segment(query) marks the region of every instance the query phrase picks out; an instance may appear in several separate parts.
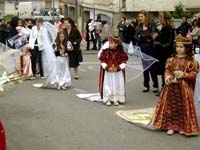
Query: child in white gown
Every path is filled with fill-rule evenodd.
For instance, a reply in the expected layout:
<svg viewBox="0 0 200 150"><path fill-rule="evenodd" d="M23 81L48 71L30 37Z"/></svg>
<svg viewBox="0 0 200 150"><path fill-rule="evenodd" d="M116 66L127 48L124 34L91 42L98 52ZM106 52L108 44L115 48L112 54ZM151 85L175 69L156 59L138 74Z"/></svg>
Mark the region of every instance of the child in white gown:
<svg viewBox="0 0 200 150"><path fill-rule="evenodd" d="M56 40L56 49L55 53L56 57L56 61L50 73L49 74L48 78L44 86L44 87L57 88L58 90L63 89L65 89L71 85L71 78L69 70L68 61L68 54L66 50L67 42L66 38L65 37L63 32L61 31L59 32L58 32Z"/></svg>

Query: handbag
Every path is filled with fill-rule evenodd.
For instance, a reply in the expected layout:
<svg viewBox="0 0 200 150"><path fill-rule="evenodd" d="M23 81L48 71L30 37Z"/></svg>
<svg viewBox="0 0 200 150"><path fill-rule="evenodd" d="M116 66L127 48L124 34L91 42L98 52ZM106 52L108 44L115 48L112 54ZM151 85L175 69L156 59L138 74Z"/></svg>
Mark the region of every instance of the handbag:
<svg viewBox="0 0 200 150"><path fill-rule="evenodd" d="M73 50L73 46L71 42L69 41L67 41L67 49L68 51L72 51Z"/></svg>

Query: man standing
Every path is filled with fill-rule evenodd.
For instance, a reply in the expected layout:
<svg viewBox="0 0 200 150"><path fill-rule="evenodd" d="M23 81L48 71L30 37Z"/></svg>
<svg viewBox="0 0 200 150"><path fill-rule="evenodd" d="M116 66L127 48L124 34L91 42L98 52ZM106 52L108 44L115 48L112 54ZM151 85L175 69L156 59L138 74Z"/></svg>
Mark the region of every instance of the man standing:
<svg viewBox="0 0 200 150"><path fill-rule="evenodd" d="M181 20L181 24L178 28L176 32L177 32L177 35L180 34L185 37L186 37L187 34L189 29L191 28L191 26L187 21L187 17L185 16L183 16Z"/></svg>
<svg viewBox="0 0 200 150"><path fill-rule="evenodd" d="M44 43L43 44L42 31L43 27L42 26L43 20L40 18L36 20L36 27L35 25L32 29L32 31L30 35L29 42L29 46L32 50L32 57L31 59L32 63L32 67L33 75L32 79L35 79L36 71L36 63L38 62L39 66L40 76L42 80L44 77L42 62L42 52L44 49L43 45ZM38 58L38 61L37 60Z"/></svg>
<svg viewBox="0 0 200 150"><path fill-rule="evenodd" d="M96 43L99 51L101 48L101 40L102 26L103 26L102 23L101 17L99 14L97 17L97 20L95 20L95 27L96 39Z"/></svg>

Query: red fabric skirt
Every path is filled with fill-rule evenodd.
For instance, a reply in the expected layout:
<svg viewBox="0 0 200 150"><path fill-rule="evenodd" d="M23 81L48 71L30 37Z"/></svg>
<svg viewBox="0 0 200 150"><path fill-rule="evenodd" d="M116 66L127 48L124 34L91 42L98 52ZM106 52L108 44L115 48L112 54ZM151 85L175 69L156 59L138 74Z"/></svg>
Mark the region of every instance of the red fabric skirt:
<svg viewBox="0 0 200 150"><path fill-rule="evenodd" d="M172 84L168 89L168 93L166 99L165 106L163 110L163 114L162 119L161 129L166 130L183 131L184 131L184 118L183 103L183 99L181 93L182 93L181 89L181 85L179 84Z"/></svg>

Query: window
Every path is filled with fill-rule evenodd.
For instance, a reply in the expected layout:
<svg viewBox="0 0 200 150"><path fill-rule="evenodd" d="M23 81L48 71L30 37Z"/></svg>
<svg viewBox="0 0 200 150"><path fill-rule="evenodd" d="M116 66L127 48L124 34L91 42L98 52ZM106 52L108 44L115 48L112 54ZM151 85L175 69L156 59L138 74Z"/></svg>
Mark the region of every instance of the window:
<svg viewBox="0 0 200 150"><path fill-rule="evenodd" d="M122 8L126 8L126 0L122 0Z"/></svg>

